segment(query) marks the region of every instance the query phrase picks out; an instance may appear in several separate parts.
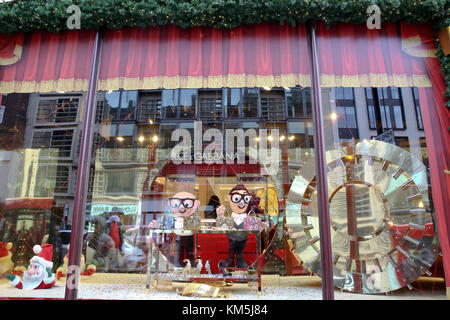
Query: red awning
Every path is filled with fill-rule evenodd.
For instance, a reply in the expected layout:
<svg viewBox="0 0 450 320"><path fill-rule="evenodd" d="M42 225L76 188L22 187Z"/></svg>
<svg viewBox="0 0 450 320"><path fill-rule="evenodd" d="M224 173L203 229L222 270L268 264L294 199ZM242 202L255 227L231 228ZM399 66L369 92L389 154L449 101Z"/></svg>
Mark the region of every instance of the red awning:
<svg viewBox="0 0 450 320"><path fill-rule="evenodd" d="M51 209L53 205L53 198L8 198L6 199L5 200L5 204L4 209L6 210L19 209Z"/></svg>

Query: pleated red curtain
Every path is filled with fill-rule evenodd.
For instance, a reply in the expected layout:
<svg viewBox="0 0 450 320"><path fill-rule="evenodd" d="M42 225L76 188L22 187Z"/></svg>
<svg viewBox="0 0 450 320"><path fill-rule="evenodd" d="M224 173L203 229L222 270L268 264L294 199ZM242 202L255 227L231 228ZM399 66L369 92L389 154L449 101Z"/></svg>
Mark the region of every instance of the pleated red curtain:
<svg viewBox="0 0 450 320"><path fill-rule="evenodd" d="M429 24L424 25L412 24L401 24L402 49L410 55L417 57L421 57L425 64L427 73L432 85L432 88L419 88L419 100L425 133L428 152L431 184L433 200L437 222L437 228L439 236L440 244L443 254L443 263L446 276L446 286L450 288L450 194L449 190L450 186L450 153L448 149L450 145L450 113L449 109L445 107L445 99L443 94L446 89L444 77L440 70L440 65L435 54L436 48L435 37L432 26Z"/></svg>
<svg viewBox="0 0 450 320"><path fill-rule="evenodd" d="M0 66L10 65L15 63L21 58L23 46L24 38L24 33L17 33L13 35L9 35L0 33Z"/></svg>
<svg viewBox="0 0 450 320"><path fill-rule="evenodd" d="M308 58L306 39L306 30L304 25L293 27L267 23L253 26L243 26L230 30L222 30L200 27L184 30L176 26L162 26L143 29L139 28L106 31L104 41L101 63L99 90L129 89L188 88L249 87L262 86L276 87L301 85L310 86Z"/></svg>
<svg viewBox="0 0 450 320"><path fill-rule="evenodd" d="M427 73L426 65L423 59L413 57L403 52L399 26L393 23L384 23L381 29L369 29L364 25L360 25L340 23L329 27L322 22L318 27L317 36L318 49L320 57L321 86L326 87L386 87L390 86L403 87L427 87L431 86Z"/></svg>
<svg viewBox="0 0 450 320"><path fill-rule="evenodd" d="M0 66L0 92L4 93L21 92L41 92L64 91L83 91L87 90L89 70L92 53L93 43L95 31L69 31L58 34L42 31L38 31L25 35L22 54L21 58L14 64L4 66Z"/></svg>

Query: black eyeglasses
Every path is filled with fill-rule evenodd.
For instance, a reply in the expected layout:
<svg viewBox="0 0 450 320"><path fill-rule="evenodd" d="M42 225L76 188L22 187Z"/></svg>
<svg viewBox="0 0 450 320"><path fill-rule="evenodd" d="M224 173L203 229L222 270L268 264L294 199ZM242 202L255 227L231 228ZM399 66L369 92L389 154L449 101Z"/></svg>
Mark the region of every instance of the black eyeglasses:
<svg viewBox="0 0 450 320"><path fill-rule="evenodd" d="M193 207L194 205L195 199L189 198L169 198L169 203L170 207L174 208L178 208L182 205L184 206L182 207L189 209Z"/></svg>
<svg viewBox="0 0 450 320"><path fill-rule="evenodd" d="M243 200L244 200L244 202L248 204L252 200L253 196L250 194L244 194L236 193L232 193L231 196L231 201L234 203L238 203Z"/></svg>

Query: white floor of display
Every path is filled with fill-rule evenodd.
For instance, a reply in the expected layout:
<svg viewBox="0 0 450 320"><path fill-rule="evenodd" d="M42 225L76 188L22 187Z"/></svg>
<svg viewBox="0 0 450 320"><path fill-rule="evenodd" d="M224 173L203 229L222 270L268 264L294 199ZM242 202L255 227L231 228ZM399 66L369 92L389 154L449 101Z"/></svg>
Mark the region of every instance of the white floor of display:
<svg viewBox="0 0 450 320"><path fill-rule="evenodd" d="M176 287L182 288L183 284L175 284L172 289L163 288L154 290L147 294L145 287L146 276L142 274L113 274L97 273L89 277L82 277L78 294L78 299L119 299L142 300L172 300L213 299L211 298L186 297L176 294ZM254 286L250 287L246 284L237 284L223 290L232 294L226 299L233 300L266 300L322 300L322 295L320 278L313 276L300 276L282 277L274 275L262 275L262 292L258 293ZM404 288L388 294L368 295L355 294L335 290L335 300L402 300L421 299L446 300L446 293L443 279L423 277L413 284L414 290ZM24 291L9 286L6 279L0 279L0 298L54 298L59 299L64 298L65 288L65 280L57 281L55 287L45 290L38 290ZM223 300L225 298L214 298Z"/></svg>

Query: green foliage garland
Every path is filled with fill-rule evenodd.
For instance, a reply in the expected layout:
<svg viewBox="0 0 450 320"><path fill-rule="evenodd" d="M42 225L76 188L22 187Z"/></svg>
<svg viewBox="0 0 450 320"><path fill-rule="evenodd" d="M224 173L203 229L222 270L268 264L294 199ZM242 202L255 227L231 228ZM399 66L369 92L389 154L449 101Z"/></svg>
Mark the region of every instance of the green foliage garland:
<svg viewBox="0 0 450 320"><path fill-rule="evenodd" d="M371 4L377 4L381 10L381 21L403 21L407 23L419 23L432 22L437 30L449 25L450 1L446 0L192 0L188 1L178 0L17 0L0 4L0 33L26 32L44 30L59 32L67 29L66 22L71 13L67 13L67 8L74 3L81 9L81 29L99 29L103 28L116 29L137 26L143 27L172 24L185 28L199 26L207 26L224 29L231 28L244 24L256 24L264 22L276 22L294 25L313 19L321 20L331 25L338 22L344 22L361 24L366 22L369 15L366 11ZM444 57L439 46L437 53L447 85L446 98L450 98L450 82L449 57ZM446 105L450 107L448 100Z"/></svg>

